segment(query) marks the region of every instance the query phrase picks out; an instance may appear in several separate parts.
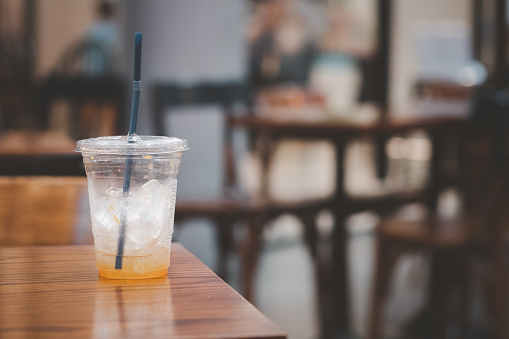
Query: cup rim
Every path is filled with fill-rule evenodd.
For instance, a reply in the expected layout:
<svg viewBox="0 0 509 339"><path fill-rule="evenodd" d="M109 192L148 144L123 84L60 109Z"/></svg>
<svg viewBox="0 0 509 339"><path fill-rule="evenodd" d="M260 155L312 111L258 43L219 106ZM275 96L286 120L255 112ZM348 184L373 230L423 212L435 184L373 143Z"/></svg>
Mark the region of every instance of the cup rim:
<svg viewBox="0 0 509 339"><path fill-rule="evenodd" d="M181 152L189 149L187 141L188 140L165 136L133 135L129 136L123 135L121 136L108 136L78 140L75 152L99 154L161 154Z"/></svg>

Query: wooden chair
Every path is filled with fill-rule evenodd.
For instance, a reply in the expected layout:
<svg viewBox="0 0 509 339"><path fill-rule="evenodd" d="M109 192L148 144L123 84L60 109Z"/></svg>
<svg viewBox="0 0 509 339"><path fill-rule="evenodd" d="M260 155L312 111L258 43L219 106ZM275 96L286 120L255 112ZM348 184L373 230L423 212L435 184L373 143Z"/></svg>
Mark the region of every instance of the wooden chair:
<svg viewBox="0 0 509 339"><path fill-rule="evenodd" d="M90 226L80 228L80 215L79 202L87 193L86 178L82 177L18 176L0 176L0 246L92 244L93 242Z"/></svg>
<svg viewBox="0 0 509 339"><path fill-rule="evenodd" d="M43 132L39 132L31 130L21 130L5 133L0 135L0 176L86 176L81 154L73 151L77 144L65 134L52 131Z"/></svg>
<svg viewBox="0 0 509 339"><path fill-rule="evenodd" d="M247 227L247 235L240 246L243 294L247 299L252 300L254 288L254 280L261 243L261 238L263 226L276 217L284 213L292 213L299 216L305 226L305 241L312 255L316 255L316 243L317 237L314 222L314 216L323 206L322 201L308 201L293 203L285 203L272 201L263 195L258 197L250 197L240 191L236 183L235 166L233 154L233 133L229 118L233 113L233 106L238 103L249 104L248 88L242 83L228 83L222 84L208 83L191 86L185 86L173 83L163 83L155 86L153 90L155 107L154 112L156 130L157 134L165 134L164 125L164 118L167 109L192 105L220 105L224 114L224 125L223 148L224 166L223 193L220 198L210 201L183 201L177 200L175 220L179 222L185 219L201 217L211 220L216 224L219 253L218 274L225 278L227 274L227 257L234 245L233 232L233 225L241 220ZM264 147L260 158L264 161L264 177L261 182L266 182L266 174L267 164L270 159L270 148ZM252 144L257 140L257 136L253 133L250 138Z"/></svg>
<svg viewBox="0 0 509 339"><path fill-rule="evenodd" d="M49 133L17 132L1 139L0 150L0 246L27 245L60 245L93 243L87 205L81 207L80 203L87 193L87 183L81 154L73 152L74 143L67 138Z"/></svg>
<svg viewBox="0 0 509 339"><path fill-rule="evenodd" d="M507 320L509 316L509 217L507 209L507 205L509 202L509 187L507 179L503 181L497 180L495 189L496 199L496 213L485 237L484 242L479 243L476 249L476 259L480 261L488 266L488 283L486 287L486 297L489 310L489 316L492 321L491 325L496 339L506 339L509 335L509 326Z"/></svg>
<svg viewBox="0 0 509 339"><path fill-rule="evenodd" d="M506 339L509 335L509 325L507 321L509 316L509 212L507 208L509 201L509 178L507 174L507 166L509 158L507 138L496 134L501 131L498 127L496 132L491 131L490 135L481 134L481 145L476 145L474 161L478 163L485 161L492 164L492 170L489 178L482 184L491 186L491 201L490 215L486 217L486 228L482 236L476 239L473 249L475 262L485 267L480 273L485 273L485 298L488 311L488 317L491 321L490 325L495 339ZM474 163L469 164L474 167ZM491 158L486 160L487 156Z"/></svg>
<svg viewBox="0 0 509 339"><path fill-rule="evenodd" d="M33 119L32 113L33 87L33 75L35 55L33 43L26 37L9 35L4 33L0 38L0 129L4 130L11 129L17 129L25 127L32 127Z"/></svg>
<svg viewBox="0 0 509 339"><path fill-rule="evenodd" d="M429 297L435 321L435 329L434 338L444 338L449 315L446 311L450 305L450 292L455 290L460 292L458 311L455 315L459 331L459 338L465 338L468 322L467 313L469 302L469 284L472 262L481 253L489 257L497 277L494 281L497 300L495 314L498 330L497 338L505 338L503 321L507 296L501 279L503 246L493 239L500 238L502 230L499 218L504 189L507 185L496 178L493 157L489 157L492 153L467 132L462 137L459 167L459 185L463 194L463 212L461 217L450 220L442 220L432 216L420 221L384 220L378 225L376 261L368 339L380 338L382 307L387 294L392 271L398 258L404 253L420 251L426 251L432 254L432 267L429 288Z"/></svg>

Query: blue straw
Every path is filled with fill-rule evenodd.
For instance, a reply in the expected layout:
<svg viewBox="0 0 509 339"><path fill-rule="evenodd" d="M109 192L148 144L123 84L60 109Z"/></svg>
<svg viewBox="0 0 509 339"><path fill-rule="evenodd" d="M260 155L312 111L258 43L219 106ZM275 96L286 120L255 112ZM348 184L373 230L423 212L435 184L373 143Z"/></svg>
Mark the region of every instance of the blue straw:
<svg viewBox="0 0 509 339"><path fill-rule="evenodd" d="M135 33L135 43L134 66L133 97L131 109L131 114L130 125L128 135L128 143L134 143L134 139L131 137L136 133L136 129L138 114L138 110L140 94L141 64L142 33ZM122 212L121 219L116 259L115 262L115 269L122 269L122 263L124 250L126 229L126 220L125 212ZM132 165L132 155L127 155L125 170L123 190L123 196L126 197L130 188Z"/></svg>

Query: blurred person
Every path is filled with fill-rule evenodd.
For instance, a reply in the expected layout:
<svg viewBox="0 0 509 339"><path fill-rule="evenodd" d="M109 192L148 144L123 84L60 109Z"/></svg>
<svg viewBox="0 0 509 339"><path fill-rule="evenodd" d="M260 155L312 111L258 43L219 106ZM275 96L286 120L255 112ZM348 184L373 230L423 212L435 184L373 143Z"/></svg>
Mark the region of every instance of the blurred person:
<svg viewBox="0 0 509 339"><path fill-rule="evenodd" d="M259 0L253 2L254 6L248 27L247 36L250 60L249 69L251 82L257 91L258 104L263 106L310 107L318 107L322 113L347 116L357 109L360 103L380 101L376 79L377 75L375 32L375 5L368 0L359 5L350 1L339 3L319 3L303 0ZM363 110L369 119L373 118L374 112Z"/></svg>
<svg viewBox="0 0 509 339"><path fill-rule="evenodd" d="M95 75L120 71L119 65L121 49L121 45L119 29L115 20L115 3L110 0L103 0L98 2L97 7L97 12L98 18L87 29L83 40L83 44L93 46L88 52L89 62L86 71L91 75ZM96 47L100 50L95 50Z"/></svg>
<svg viewBox="0 0 509 339"><path fill-rule="evenodd" d="M293 0L259 0L254 2L254 10L248 26L247 36L250 50L250 74L252 83L256 86L271 85L285 83L294 83L302 85L307 83L310 68L316 53L315 45L316 33L316 27L311 19L314 14L314 9L309 2Z"/></svg>

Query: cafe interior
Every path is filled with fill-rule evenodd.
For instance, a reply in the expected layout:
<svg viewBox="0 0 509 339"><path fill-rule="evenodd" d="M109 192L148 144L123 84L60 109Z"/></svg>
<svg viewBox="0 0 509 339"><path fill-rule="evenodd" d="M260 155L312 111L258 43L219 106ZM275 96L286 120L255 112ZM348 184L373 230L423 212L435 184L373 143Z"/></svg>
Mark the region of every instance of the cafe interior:
<svg viewBox="0 0 509 339"><path fill-rule="evenodd" d="M509 339L509 214L509 144L509 62L508 47L509 3L505 0L146 0L0 0L0 248L27 246L93 245L86 176L81 154L75 152L77 140L109 135L127 135L132 95L134 32L143 32L140 97L137 135L169 135L187 140L189 145L179 170L173 241L181 244L292 339L323 338L490 338Z"/></svg>

